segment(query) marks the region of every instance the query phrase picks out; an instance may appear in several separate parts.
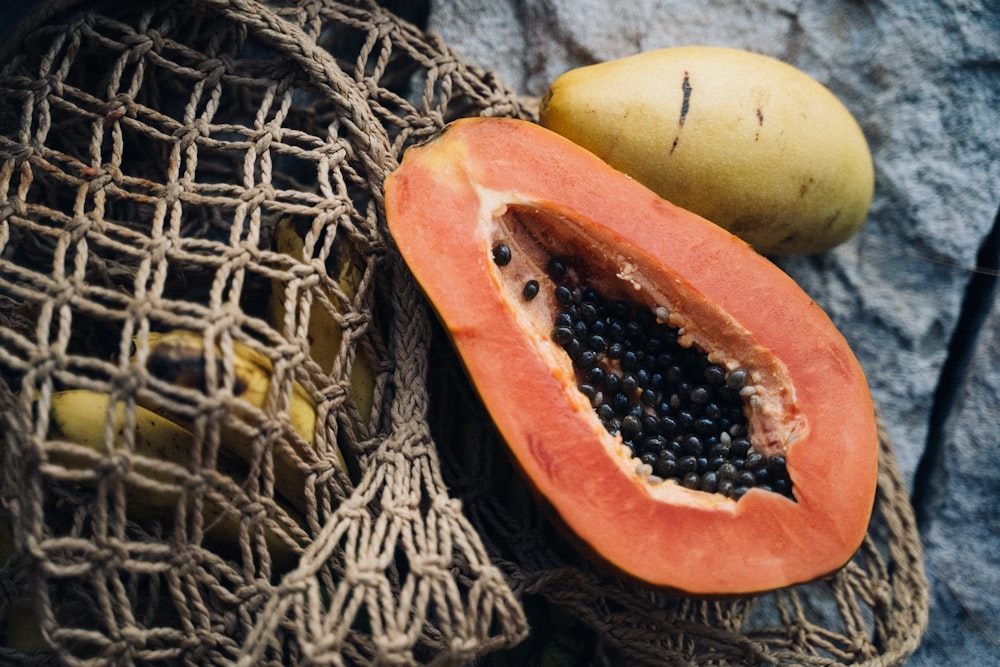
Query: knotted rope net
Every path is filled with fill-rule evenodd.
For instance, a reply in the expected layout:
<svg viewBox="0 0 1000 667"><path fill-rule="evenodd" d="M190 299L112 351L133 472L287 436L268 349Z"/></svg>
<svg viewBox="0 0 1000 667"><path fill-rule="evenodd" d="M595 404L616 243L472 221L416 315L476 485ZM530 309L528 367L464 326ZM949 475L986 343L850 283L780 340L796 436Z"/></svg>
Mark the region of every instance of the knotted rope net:
<svg viewBox="0 0 1000 667"><path fill-rule="evenodd" d="M913 649L926 622L926 592L916 530L886 439L877 514L868 540L855 561L831 581L748 600L706 603L649 593L598 571L565 547L527 496L422 297L385 234L381 183L409 145L427 139L453 118L474 115L531 116L531 110L491 75L462 61L439 41L371 2L224 0L86 3L63 0L45 6L3 50L0 72L0 389L3 446L0 467L0 663L85 665L432 664L505 663L574 647L579 663L899 662Z"/></svg>
<svg viewBox="0 0 1000 667"><path fill-rule="evenodd" d="M514 649L485 664L658 665L900 665L916 649L927 622L928 592L916 523L884 423L879 421L879 474L875 510L865 541L853 559L831 578L751 597L716 600L693 599L645 590L588 562L565 541L504 454L502 441L455 361L453 350L436 336L432 347L431 408L432 432L440 446L445 480L480 533L494 561L501 566L526 611L532 634Z"/></svg>

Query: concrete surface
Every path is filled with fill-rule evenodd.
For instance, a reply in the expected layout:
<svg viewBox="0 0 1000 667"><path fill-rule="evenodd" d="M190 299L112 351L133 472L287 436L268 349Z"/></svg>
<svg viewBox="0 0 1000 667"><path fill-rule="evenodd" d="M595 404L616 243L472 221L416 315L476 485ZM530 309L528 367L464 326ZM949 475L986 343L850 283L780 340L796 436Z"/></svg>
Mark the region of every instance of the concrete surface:
<svg viewBox="0 0 1000 667"><path fill-rule="evenodd" d="M932 588L931 622L923 644L910 662L914 666L1000 664L1000 521L996 496L1000 487L1000 460L994 452L1000 420L1000 308L995 294L1000 256L1000 10L996 0L952 0L799 2L790 0L699 1L659 0L431 0L429 7L410 5L411 19L426 22L469 60L497 72L508 85L525 94L541 95L550 81L568 68L673 44L718 44L754 50L789 61L830 87L855 114L869 138L877 168L876 196L868 222L854 239L827 254L778 260L831 315L856 350L889 425L921 524ZM0 1L0 39L29 10L33 0Z"/></svg>
<svg viewBox="0 0 1000 667"><path fill-rule="evenodd" d="M995 290L1000 253L1000 5L995 2L931 0L868 2L626 0L615 4L596 0L436 0L431 5L430 26L469 60L497 72L508 85L525 94L541 95L554 77L571 68L655 48L686 44L713 44L747 49L784 59L827 85L853 112L868 137L876 164L876 196L866 226L851 241L826 254L777 260L828 311L857 352L888 425L920 520L932 593L931 625L911 665L1000 665L1000 521L997 502L1000 462L993 453L1000 417L1000 315Z"/></svg>

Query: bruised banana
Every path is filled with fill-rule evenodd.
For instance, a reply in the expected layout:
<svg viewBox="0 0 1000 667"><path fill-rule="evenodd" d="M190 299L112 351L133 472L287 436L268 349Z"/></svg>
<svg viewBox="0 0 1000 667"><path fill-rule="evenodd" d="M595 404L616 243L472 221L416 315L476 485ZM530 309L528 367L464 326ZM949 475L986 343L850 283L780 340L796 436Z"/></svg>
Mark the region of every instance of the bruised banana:
<svg viewBox="0 0 1000 667"><path fill-rule="evenodd" d="M206 372L205 341L201 334L186 330L174 330L169 332L148 334L149 347L146 365L151 374L162 380L187 388L205 392L209 390ZM266 411L273 371L270 359L247 345L233 341L233 395L258 410ZM315 443L317 414L312 398L300 383L293 381L286 415L299 440L289 438L289 443L299 458L307 462L316 460ZM303 471L290 454L281 447L274 447L273 452L274 489L302 514L308 513ZM254 439L244 431L222 424L221 429L221 446L250 465L254 464ZM193 427L185 419L162 404L143 398L144 407L176 421L186 428ZM224 366L220 349L216 348L218 378L223 378ZM342 453L337 449L338 462L342 470L348 471Z"/></svg>
<svg viewBox="0 0 1000 667"><path fill-rule="evenodd" d="M125 481L127 512L134 519L164 518L175 511L185 476L184 471L172 470L162 462L176 465L186 471L190 470L195 441L191 432L169 419L141 406L135 406L134 423L128 419L126 403L120 401L111 407L108 394L75 388L52 394L50 410L48 460L71 470L80 470L82 483L86 483L86 475L107 456L106 438L111 437L114 450L129 449L141 458L132 459L132 474ZM240 515L234 508L225 506L206 493L200 508L208 542L235 551L239 539ZM276 569L285 570L294 565L304 544L292 534L304 535L303 520L297 511L278 502L278 507L296 524L282 537L269 526L264 527L265 542ZM240 485L246 481L248 466L225 451L219 451L215 469ZM55 440L69 441L83 448L58 447Z"/></svg>
<svg viewBox="0 0 1000 667"><path fill-rule="evenodd" d="M332 372L343 341L342 326L322 304L313 301L307 331L310 355L326 374ZM359 349L351 370L351 393L365 424L371 424L375 387L375 374L371 360ZM357 295L363 275L363 269L356 254L348 243L335 244L333 268L338 282L346 297L351 300ZM294 217L288 216L278 222L274 231L274 249L300 262L306 262L304 233L297 230ZM271 322L278 330L282 329L285 316L284 285L278 278L273 279L269 308ZM326 298L336 307L339 303L334 294L324 288Z"/></svg>

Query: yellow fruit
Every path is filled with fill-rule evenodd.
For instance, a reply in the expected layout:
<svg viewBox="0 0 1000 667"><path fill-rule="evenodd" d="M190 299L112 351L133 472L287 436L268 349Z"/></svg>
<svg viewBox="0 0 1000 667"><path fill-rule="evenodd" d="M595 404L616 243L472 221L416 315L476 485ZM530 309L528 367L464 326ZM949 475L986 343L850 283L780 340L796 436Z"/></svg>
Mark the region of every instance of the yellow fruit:
<svg viewBox="0 0 1000 667"><path fill-rule="evenodd" d="M553 82L540 105L540 124L580 144L667 199L710 220L736 234L763 253L809 253L824 251L846 240L857 231L867 216L874 190L874 172L869 146L855 118L828 89L796 68L775 59L740 50L715 47L673 47L568 71Z"/></svg>
<svg viewBox="0 0 1000 667"><path fill-rule="evenodd" d="M196 444L193 434L174 421L140 406L134 406L135 418L129 419L125 402L117 402L112 406L109 394L80 389L55 392L51 397L49 440L46 453L48 461L80 473L79 480L85 483L93 479L96 464L106 461L109 453L129 453L129 472L126 476L125 495L130 518L143 519L170 516L176 509L185 483L190 481L184 472L193 472L192 463ZM234 552L239 542L241 518L237 506L224 504L212 493L206 493L199 504L207 537L211 543ZM286 571L296 564L302 546L295 535L281 534L264 525L264 539L276 568ZM216 463L216 470L239 486L244 483L249 470L225 450L221 450ZM276 503L292 522L301 526L304 522L294 509L286 507L277 497ZM59 441L68 441L81 447L65 448Z"/></svg>
<svg viewBox="0 0 1000 667"><path fill-rule="evenodd" d="M315 463L321 454L315 440L317 415L315 405L308 391L297 381L293 380L287 405L279 412L300 438L288 440L287 447L274 447L272 458L275 490L298 511L306 516L311 508L306 493L305 470L300 461L307 465ZM191 389L209 391L205 339L199 332L187 330L174 330L167 332L152 332L148 334L149 347L146 366L158 379ZM273 367L268 357L245 344L232 341L233 395L253 408L266 412L269 408ZM250 465L256 465L259 454L255 449L254 438L245 431L221 424L222 448ZM194 425L162 403L145 396L140 398L143 407L177 422L184 428L194 430ZM218 378L222 378L225 372L221 348L215 349ZM335 452L339 466L346 472L348 466L338 447ZM252 412L239 415L250 420ZM137 338L135 344L137 354L141 342Z"/></svg>
<svg viewBox="0 0 1000 667"><path fill-rule="evenodd" d="M314 299L311 305L308 327L309 353L325 373L334 373L343 340L342 325L325 306ZM330 264L334 266L334 276L348 299L354 299L362 283L364 266L361 257L351 248L349 239L337 239L332 252L335 258ZM351 391L363 422L370 424L372 419L375 388L375 373L372 362L360 348L351 368ZM306 262L305 230L298 227L300 220L289 216L278 221L274 233L274 249L287 255L300 262ZM269 317L274 327L280 331L284 329L286 288L280 279L276 278L272 280L272 290L269 303ZM324 289L326 297L336 307L340 305L335 295L328 289Z"/></svg>

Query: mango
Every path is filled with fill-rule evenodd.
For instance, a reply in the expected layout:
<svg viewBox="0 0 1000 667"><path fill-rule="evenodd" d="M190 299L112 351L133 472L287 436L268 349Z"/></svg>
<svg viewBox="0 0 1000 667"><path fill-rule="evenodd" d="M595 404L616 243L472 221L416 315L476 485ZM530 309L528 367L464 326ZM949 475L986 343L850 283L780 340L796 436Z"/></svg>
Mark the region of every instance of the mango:
<svg viewBox="0 0 1000 667"><path fill-rule="evenodd" d="M588 149L612 166L638 180L664 198L729 230L763 254L799 254L823 252L845 241L860 228L868 214L874 191L874 169L869 145L855 117L831 91L799 69L775 59L735 48L692 46L661 49L570 70L553 81L539 104L539 123Z"/></svg>

